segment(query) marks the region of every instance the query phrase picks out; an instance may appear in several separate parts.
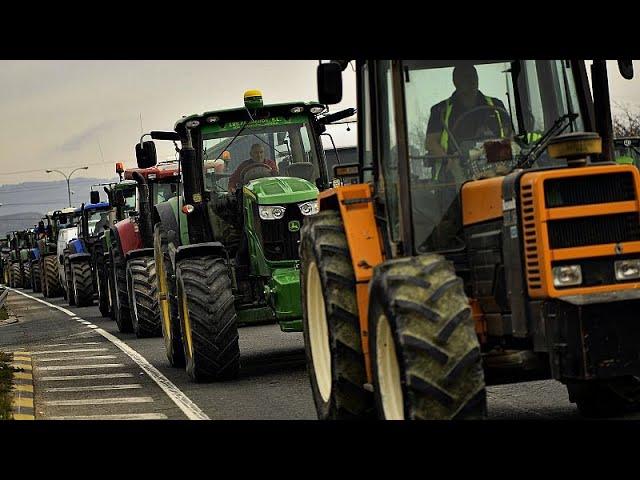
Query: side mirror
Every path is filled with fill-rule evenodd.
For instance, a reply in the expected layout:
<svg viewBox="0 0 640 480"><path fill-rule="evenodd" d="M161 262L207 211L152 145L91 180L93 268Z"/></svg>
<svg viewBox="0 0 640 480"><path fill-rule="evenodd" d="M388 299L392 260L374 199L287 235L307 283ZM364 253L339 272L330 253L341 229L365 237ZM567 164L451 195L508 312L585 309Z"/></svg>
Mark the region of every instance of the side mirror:
<svg viewBox="0 0 640 480"><path fill-rule="evenodd" d="M337 63L331 62L318 65L317 70L318 98L319 102L326 105L339 103L342 98L342 71L341 66Z"/></svg>
<svg viewBox="0 0 640 480"><path fill-rule="evenodd" d="M114 195L115 205L117 207L123 206L127 203L126 202L123 191L121 190L116 190Z"/></svg>
<svg viewBox="0 0 640 480"><path fill-rule="evenodd" d="M155 166L157 163L157 157L155 145L153 141L145 141L140 144L136 144L136 156L138 168L149 168Z"/></svg>
<svg viewBox="0 0 640 480"><path fill-rule="evenodd" d="M94 204L100 203L100 198L99 191L95 190L92 190L90 193L90 201L93 205Z"/></svg>
<svg viewBox="0 0 640 480"><path fill-rule="evenodd" d="M632 60L618 60L618 65L619 71L623 78L630 80L633 78L634 74L633 64Z"/></svg>

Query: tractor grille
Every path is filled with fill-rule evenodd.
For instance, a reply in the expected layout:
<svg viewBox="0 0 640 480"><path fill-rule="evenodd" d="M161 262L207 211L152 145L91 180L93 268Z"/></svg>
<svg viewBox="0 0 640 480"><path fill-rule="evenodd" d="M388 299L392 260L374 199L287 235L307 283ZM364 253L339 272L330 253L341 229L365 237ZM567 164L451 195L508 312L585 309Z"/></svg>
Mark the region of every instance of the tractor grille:
<svg viewBox="0 0 640 480"><path fill-rule="evenodd" d="M640 216L636 213L616 214L558 220L548 222L548 229L549 241L551 249L576 247L634 241L640 241Z"/></svg>
<svg viewBox="0 0 640 480"><path fill-rule="evenodd" d="M284 218L277 220L260 220L261 231L263 247L266 259L270 261L287 260L295 260L299 259L298 246L299 248L300 232L299 230L292 232L289 229L290 222L297 222L300 227L304 217L296 204L288 204L286 207Z"/></svg>
<svg viewBox="0 0 640 480"><path fill-rule="evenodd" d="M547 208L552 208L627 201L632 201L636 199L633 175L629 172L601 175L589 175L567 178L548 179L544 181L545 204Z"/></svg>

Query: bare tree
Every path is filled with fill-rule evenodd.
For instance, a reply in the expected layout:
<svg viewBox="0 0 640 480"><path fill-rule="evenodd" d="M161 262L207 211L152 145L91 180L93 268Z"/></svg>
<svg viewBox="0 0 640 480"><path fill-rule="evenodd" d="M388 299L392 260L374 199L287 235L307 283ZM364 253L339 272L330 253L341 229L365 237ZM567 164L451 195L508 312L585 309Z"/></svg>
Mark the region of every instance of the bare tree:
<svg viewBox="0 0 640 480"><path fill-rule="evenodd" d="M613 133L615 137L632 136L640 136L640 111L639 109L628 104L624 104L614 101L613 103L616 107L616 113L612 112Z"/></svg>

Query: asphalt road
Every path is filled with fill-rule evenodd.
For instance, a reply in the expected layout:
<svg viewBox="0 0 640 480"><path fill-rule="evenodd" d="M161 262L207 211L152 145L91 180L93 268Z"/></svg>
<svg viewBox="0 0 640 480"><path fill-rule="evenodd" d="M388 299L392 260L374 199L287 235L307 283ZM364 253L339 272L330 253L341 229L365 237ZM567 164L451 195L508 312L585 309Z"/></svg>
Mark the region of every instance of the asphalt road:
<svg viewBox="0 0 640 480"><path fill-rule="evenodd" d="M162 338L137 339L134 334L119 333L115 322L100 315L97 306L81 308L69 307L62 298L44 300L41 294L11 291L7 303L19 322L0 326L0 351L26 350L32 353L35 390L36 419L111 419L316 420L316 416L305 366L303 338L301 333L284 333L275 325L244 327L240 329L241 370L239 379L233 381L199 384L193 383L183 369L172 368L166 359ZM489 420L543 420L586 421L569 401L565 386L556 381L547 380L487 387ZM631 420L640 420L640 413L621 418Z"/></svg>

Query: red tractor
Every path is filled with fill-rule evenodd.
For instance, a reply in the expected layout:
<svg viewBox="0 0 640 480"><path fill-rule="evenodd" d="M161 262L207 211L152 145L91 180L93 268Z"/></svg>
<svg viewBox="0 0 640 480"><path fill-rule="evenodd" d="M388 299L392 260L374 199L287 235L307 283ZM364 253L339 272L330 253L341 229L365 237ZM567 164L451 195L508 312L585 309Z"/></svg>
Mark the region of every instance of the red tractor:
<svg viewBox="0 0 640 480"><path fill-rule="evenodd" d="M157 291L153 244L152 208L157 203L163 202L178 194L178 187L180 180L179 164L173 161L158 164L151 168L133 168L125 170L124 175L125 180L136 180L138 189L136 210L129 212L129 217L118 222L111 228L110 243L110 280L111 296L115 312L115 318L120 332L134 332L137 337L162 336Z"/></svg>

